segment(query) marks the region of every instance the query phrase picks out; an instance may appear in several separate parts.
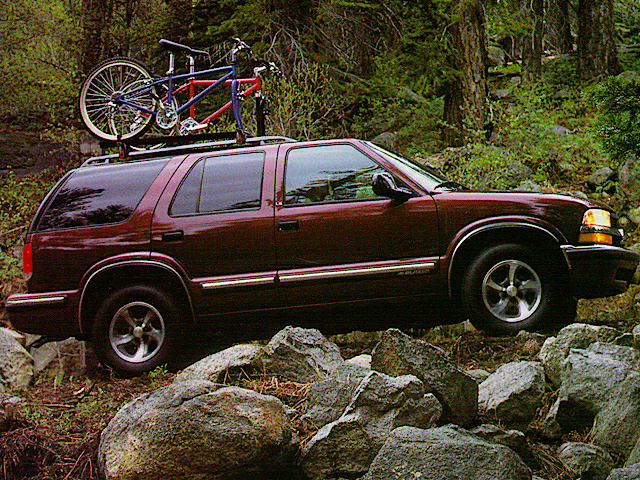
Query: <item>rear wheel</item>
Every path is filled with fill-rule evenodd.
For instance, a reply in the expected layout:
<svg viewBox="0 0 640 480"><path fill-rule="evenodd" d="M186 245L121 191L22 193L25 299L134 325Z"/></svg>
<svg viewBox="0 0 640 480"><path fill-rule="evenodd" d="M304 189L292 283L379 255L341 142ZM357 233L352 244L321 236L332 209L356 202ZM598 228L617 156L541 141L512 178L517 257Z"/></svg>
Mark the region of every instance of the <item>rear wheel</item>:
<svg viewBox="0 0 640 480"><path fill-rule="evenodd" d="M126 99L131 103L155 112L157 105L157 99L152 89L143 88L152 81L152 74L143 64L133 59L122 57L118 57L102 62L92 69L85 80L81 88L79 98L79 107L81 119L90 132L100 139L113 141L121 139L125 140L137 137L146 131L154 120L154 116L129 105L118 102L119 97L127 92L131 95Z"/></svg>
<svg viewBox="0 0 640 480"><path fill-rule="evenodd" d="M161 291L149 286L139 285L118 290L106 299L98 311L94 325L92 338L96 352L100 360L123 375L135 375L148 371L167 362L175 340L179 318L178 310L170 299Z"/></svg>
<svg viewBox="0 0 640 480"><path fill-rule="evenodd" d="M566 283L560 267L548 262L549 256L535 255L529 248L518 244L494 245L485 250L472 261L463 278L462 287L462 300L466 313L476 327L498 333L516 332L523 329L537 328L543 325L563 323L571 312L571 306L575 306L575 301L567 294Z"/></svg>

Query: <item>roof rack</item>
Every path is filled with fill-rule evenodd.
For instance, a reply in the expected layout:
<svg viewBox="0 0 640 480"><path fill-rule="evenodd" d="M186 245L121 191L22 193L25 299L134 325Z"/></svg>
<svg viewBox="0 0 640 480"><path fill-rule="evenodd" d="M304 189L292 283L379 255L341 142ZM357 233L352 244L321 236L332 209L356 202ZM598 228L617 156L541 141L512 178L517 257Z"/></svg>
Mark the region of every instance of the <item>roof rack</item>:
<svg viewBox="0 0 640 480"><path fill-rule="evenodd" d="M121 150L119 153L92 157L87 160L81 165L82 167L110 163L115 160L141 160L151 156L155 158L164 154L179 155L177 154L195 152L203 150L218 150L265 145L272 143L283 143L296 142L297 140L282 136L263 136L247 138L243 143L239 144L235 139L231 140L225 140L197 143L185 144L169 147L129 151L123 156ZM163 142L165 137L152 139L144 139L145 143L156 144L159 142ZM185 141L187 137L195 137L199 139L203 137L196 135L191 135L183 137L177 137L182 139L181 143ZM122 147L116 142L109 142L116 146Z"/></svg>

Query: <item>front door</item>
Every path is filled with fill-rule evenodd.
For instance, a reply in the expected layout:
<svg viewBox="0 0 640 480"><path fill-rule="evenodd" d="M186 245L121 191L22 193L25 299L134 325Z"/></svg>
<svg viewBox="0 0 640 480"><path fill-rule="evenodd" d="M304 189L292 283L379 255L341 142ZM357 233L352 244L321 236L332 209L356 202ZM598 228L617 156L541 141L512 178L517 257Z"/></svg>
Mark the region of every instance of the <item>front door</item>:
<svg viewBox="0 0 640 480"><path fill-rule="evenodd" d="M410 187L397 173L393 173L351 143L334 143L313 146L282 146L278 157L276 199L276 234L277 260L281 299L286 306L322 304L334 302L356 302L372 299L408 297L425 294L435 278L437 267L437 214L435 204L430 196L415 189L413 197L403 204L375 194L371 185L374 173L388 171L401 186Z"/></svg>

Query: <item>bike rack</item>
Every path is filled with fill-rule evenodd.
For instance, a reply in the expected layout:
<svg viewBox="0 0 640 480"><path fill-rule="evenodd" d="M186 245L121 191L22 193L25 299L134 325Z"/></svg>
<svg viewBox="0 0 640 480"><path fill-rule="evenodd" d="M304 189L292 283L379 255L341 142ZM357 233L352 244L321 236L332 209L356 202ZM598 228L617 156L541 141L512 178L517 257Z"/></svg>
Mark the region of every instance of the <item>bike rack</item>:
<svg viewBox="0 0 640 480"><path fill-rule="evenodd" d="M100 142L101 148L112 148L117 147L119 150L117 154L110 154L92 157L85 161L81 167L109 163L113 160L141 160L148 157L155 158L162 155L188 153L206 150L219 150L264 145L272 143L284 143L297 142L297 140L283 136L267 136L247 138L241 145L235 139L235 134L223 133L225 134L204 134L196 135L157 137L147 138L136 141L126 141L122 142L110 141ZM169 138L180 145L151 149L131 150L130 146L152 145L160 143L169 143L163 140ZM225 135L227 139L200 143L190 143L195 138L202 140L210 138L220 138L220 135Z"/></svg>

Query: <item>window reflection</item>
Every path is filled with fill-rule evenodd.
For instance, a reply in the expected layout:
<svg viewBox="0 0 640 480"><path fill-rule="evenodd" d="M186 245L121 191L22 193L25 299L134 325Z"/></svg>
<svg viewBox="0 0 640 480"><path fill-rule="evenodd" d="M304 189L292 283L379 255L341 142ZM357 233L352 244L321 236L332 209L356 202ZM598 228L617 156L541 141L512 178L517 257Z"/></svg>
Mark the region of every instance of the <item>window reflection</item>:
<svg viewBox="0 0 640 480"><path fill-rule="evenodd" d="M330 202L336 202L372 198L377 198L373 191L372 184L372 177L376 173L384 170L368 157L351 145L330 145L299 148L291 149L288 154L286 168L286 185L285 204L289 205L309 203Z"/></svg>

